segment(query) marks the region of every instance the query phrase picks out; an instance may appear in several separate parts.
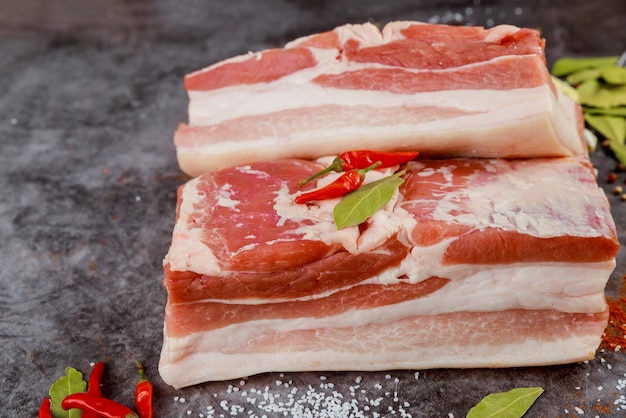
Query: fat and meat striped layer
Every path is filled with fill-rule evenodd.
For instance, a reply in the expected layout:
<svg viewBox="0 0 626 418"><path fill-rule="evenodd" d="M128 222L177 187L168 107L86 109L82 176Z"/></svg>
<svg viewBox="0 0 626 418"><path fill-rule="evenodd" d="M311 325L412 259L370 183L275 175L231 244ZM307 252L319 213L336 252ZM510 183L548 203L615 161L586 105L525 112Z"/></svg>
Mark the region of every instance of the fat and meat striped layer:
<svg viewBox="0 0 626 418"><path fill-rule="evenodd" d="M167 323L165 329L165 338L159 370L164 381L177 388L212 380L234 379L268 371L382 370L405 369L495 367L518 367L568 363L592 358L606 324L608 312L593 314L571 314L550 310L509 310L494 312L464 312L435 315L422 315L410 316L391 322L375 321L355 327L288 328L283 330L259 328L246 333L230 329L228 333L198 333L183 337L169 337Z"/></svg>
<svg viewBox="0 0 626 418"><path fill-rule="evenodd" d="M163 352L160 367L164 380L177 388L202 381L234 378L265 371L292 370L518 366L569 362L590 358L597 346L607 318L603 289L614 266L618 245L606 198L597 186L593 169L586 158L533 159L529 160L420 159L408 165L405 182L389 204L363 225L337 230L331 219L336 200L297 205L292 200L301 191L297 182L323 167L332 157L317 162L298 160L269 161L215 171L192 180L180 189L177 220L169 253L165 260L165 285L168 291ZM392 169L368 173L367 182L389 174ZM332 181L333 174L317 183ZM530 344L543 350L528 350Z"/></svg>
<svg viewBox="0 0 626 418"><path fill-rule="evenodd" d="M577 155L584 152L580 108L572 101L555 90L545 65L543 42L537 31L505 25L486 30L478 27L464 28L409 22L392 22L381 30L370 24L341 26L331 31L298 39L279 49L273 49L232 58L188 75L184 82L189 94L189 123L179 125L174 138L181 169L194 176L216 168L280 158L314 158L357 148L418 149L425 156L536 157Z"/></svg>

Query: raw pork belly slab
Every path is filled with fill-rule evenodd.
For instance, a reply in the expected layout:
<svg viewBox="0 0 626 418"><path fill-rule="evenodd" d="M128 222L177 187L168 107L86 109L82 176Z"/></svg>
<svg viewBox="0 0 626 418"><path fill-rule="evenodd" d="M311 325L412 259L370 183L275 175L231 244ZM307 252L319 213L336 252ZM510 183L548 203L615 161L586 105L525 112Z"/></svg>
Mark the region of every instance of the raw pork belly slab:
<svg viewBox="0 0 626 418"><path fill-rule="evenodd" d="M618 243L607 200L597 185L593 168L585 157L520 160L488 159L419 160L408 165L405 181L391 201L361 226L337 230L331 215L337 199L299 206L292 201L301 190L297 182L323 167L320 163L304 160L275 160L217 170L195 178L180 188L176 220L171 247L164 261L164 283L168 293L160 371L165 382L178 388L210 380L230 379L270 371L341 370L376 370L408 368L528 366L572 362L592 358L605 328L608 315L603 289L614 267ZM366 181L374 181L390 171L369 171Z"/></svg>
<svg viewBox="0 0 626 418"><path fill-rule="evenodd" d="M537 31L504 25L489 29L427 24L415 22L392 22L381 30L371 24L341 26L334 30L294 40L282 49L271 49L232 58L185 76L185 84L189 97L189 123L179 125L174 138L181 169L192 176L214 169L260 161L287 158L312 159L353 149L419 150L423 157L447 157L454 156L522 158L580 155L586 151L582 135L583 121L579 105L556 91L545 64L544 43Z"/></svg>

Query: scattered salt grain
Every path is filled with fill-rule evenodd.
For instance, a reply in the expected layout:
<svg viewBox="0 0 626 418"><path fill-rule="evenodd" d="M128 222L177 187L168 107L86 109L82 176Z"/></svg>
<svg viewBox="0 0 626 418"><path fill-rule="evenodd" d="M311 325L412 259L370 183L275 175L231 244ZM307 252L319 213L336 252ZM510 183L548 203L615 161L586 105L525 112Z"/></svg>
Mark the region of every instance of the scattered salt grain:
<svg viewBox="0 0 626 418"><path fill-rule="evenodd" d="M414 377L415 375L415 380L419 380L419 372L415 372L415 373Z"/></svg>
<svg viewBox="0 0 626 418"><path fill-rule="evenodd" d="M578 407L576 407L574 408L576 412L580 415L584 415L584 410Z"/></svg>

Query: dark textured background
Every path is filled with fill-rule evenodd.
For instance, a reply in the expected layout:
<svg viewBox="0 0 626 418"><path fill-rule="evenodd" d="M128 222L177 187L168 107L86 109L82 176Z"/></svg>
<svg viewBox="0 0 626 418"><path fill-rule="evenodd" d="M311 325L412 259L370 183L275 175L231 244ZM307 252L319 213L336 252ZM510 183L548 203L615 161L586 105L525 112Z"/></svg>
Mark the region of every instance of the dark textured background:
<svg viewBox="0 0 626 418"><path fill-rule="evenodd" d="M374 373L312 373L266 374L239 381L209 383L176 391L161 382L157 370L166 295L161 285L161 262L169 244L174 217L176 187L186 180L177 167L171 137L178 122L186 120L187 99L181 82L184 74L233 55L283 44L290 39L346 23L377 22L406 19L458 24L494 25L502 22L543 29L549 62L564 55L616 55L626 48L626 2L609 0L587 1L328 1L283 0L253 1L0 0L0 289L0 417L35 417L38 404L68 364L88 373L92 361L107 362L103 393L130 405L136 376L133 358L141 359L156 387L157 417L195 416L278 416L268 410L269 400L288 400L289 394L304 402L309 385L327 402L343 394L348 409L368 415L402 416L402 411L415 417L464 417L470 407L488 393L523 386L543 386L546 390L528 415L535 417L579 416L578 407L588 416L625 416L618 407L626 402L626 368L624 352L598 353L598 359L587 363L554 367L499 370L444 370L422 371L397 371ZM601 150L592 156L604 188L613 189L602 181L616 163ZM623 252L608 287L609 298L617 298L626 269ZM626 204L608 193L621 235L626 224ZM267 393L265 401L254 389Z"/></svg>

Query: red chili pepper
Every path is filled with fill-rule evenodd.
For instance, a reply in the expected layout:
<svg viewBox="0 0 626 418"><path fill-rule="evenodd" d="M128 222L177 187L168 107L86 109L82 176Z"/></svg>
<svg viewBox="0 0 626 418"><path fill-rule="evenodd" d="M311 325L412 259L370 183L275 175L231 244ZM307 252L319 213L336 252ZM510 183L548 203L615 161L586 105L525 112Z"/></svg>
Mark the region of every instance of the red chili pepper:
<svg viewBox="0 0 626 418"><path fill-rule="evenodd" d="M377 162L362 170L352 169L344 173L335 180L322 188L298 195L295 199L295 203L305 203L314 200L325 200L340 197L356 189L362 184L366 172L377 167L382 163Z"/></svg>
<svg viewBox="0 0 626 418"><path fill-rule="evenodd" d="M100 384L103 376L105 366L103 362L97 362L93 367L90 375L88 385L88 389L87 393L97 396L101 396Z"/></svg>
<svg viewBox="0 0 626 418"><path fill-rule="evenodd" d="M92 369L89 379L87 393L96 396L101 396L101 391L100 386L102 378L104 371L104 363L100 362L97 362ZM81 418L98 418L100 416L90 411L85 411L81 414Z"/></svg>
<svg viewBox="0 0 626 418"><path fill-rule="evenodd" d="M306 183L331 171L341 172L342 171L348 171L354 169L364 169L377 162L381 163L379 168L385 168L406 163L414 159L418 156L419 152L390 152L371 150L356 150L342 153L337 157L333 161L329 166L306 179L300 182L301 186Z"/></svg>
<svg viewBox="0 0 626 418"><path fill-rule="evenodd" d="M38 413L38 418L52 418L52 416L50 398L44 398L44 399L41 404Z"/></svg>
<svg viewBox="0 0 626 418"><path fill-rule="evenodd" d="M68 395L63 400L61 405L64 410L75 408L94 413L103 418L138 418L138 415L131 409L124 405L109 399L83 392Z"/></svg>
<svg viewBox="0 0 626 418"><path fill-rule="evenodd" d="M146 379L144 368L138 360L135 360L139 373L139 381L136 386L135 393L135 406L140 418L152 418L153 416L152 404L153 392L153 387L151 382Z"/></svg>

